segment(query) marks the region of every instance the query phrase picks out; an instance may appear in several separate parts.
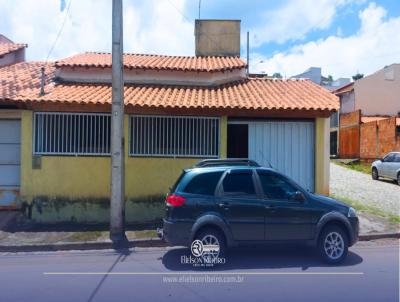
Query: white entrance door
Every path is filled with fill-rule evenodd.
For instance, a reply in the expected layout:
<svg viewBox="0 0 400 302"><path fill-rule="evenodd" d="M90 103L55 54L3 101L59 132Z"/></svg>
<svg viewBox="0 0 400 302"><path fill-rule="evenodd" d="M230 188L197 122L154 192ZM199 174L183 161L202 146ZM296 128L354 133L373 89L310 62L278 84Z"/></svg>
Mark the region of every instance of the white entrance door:
<svg viewBox="0 0 400 302"><path fill-rule="evenodd" d="M20 184L20 120L0 120L0 209L6 207L13 207L17 206Z"/></svg>
<svg viewBox="0 0 400 302"><path fill-rule="evenodd" d="M249 122L249 159L255 160L260 164L264 166L271 164L273 168L295 180L300 185L314 193L314 155L315 144L314 123L301 121L269 121L267 122Z"/></svg>

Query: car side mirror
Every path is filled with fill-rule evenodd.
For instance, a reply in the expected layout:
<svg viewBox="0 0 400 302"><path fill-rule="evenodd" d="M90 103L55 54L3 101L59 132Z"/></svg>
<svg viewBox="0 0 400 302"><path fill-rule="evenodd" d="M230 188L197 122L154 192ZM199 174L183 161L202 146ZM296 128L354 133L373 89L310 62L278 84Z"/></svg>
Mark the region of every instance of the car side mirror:
<svg viewBox="0 0 400 302"><path fill-rule="evenodd" d="M301 201L301 202L305 200L305 198L304 194L300 191L297 191L293 194L292 199L297 201Z"/></svg>
<svg viewBox="0 0 400 302"><path fill-rule="evenodd" d="M298 191L296 191L293 196L293 200L299 201L303 201L307 199L306 198L302 192Z"/></svg>

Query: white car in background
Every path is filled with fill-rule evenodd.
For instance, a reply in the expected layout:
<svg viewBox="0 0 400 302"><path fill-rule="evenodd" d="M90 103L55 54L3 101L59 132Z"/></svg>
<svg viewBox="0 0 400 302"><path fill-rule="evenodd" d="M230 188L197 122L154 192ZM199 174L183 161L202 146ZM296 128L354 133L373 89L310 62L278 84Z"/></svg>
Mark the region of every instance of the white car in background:
<svg viewBox="0 0 400 302"><path fill-rule="evenodd" d="M382 159L377 160L373 162L371 168L372 177L375 181L381 177L388 178L396 181L400 186L400 152L390 152Z"/></svg>

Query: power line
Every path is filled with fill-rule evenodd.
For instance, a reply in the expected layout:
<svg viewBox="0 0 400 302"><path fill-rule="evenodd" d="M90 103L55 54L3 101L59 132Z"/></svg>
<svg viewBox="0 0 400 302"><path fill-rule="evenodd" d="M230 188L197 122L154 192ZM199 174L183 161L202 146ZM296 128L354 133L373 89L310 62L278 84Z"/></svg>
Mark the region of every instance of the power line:
<svg viewBox="0 0 400 302"><path fill-rule="evenodd" d="M61 34L65 25L67 17L68 17L72 1L73 0L70 0L68 4L68 6L65 14L64 19L59 30L55 39L50 49L46 58L45 62L47 62Z"/></svg>
<svg viewBox="0 0 400 302"><path fill-rule="evenodd" d="M195 20L188 17L175 5L169 0L167 0L170 4L173 8L174 7L177 12L185 19L189 22L191 23ZM219 43L211 38L210 36L204 33L203 35L212 43L215 45L218 45ZM200 18L200 6L201 0L200 0L199 5L199 20Z"/></svg>

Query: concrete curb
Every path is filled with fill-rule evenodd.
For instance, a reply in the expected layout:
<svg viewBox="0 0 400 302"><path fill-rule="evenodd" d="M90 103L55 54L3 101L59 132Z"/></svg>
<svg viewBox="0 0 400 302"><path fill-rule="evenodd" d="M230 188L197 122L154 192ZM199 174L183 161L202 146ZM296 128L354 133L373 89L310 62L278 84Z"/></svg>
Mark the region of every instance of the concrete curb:
<svg viewBox="0 0 400 302"><path fill-rule="evenodd" d="M49 251L57 251L80 250L95 250L114 249L113 245L111 241L104 241L102 242L84 242L64 243L44 244L22 245L0 245L0 252L26 252ZM145 239L141 239L133 240L129 241L127 246L128 248L137 247L164 247L171 246L166 242L157 238L147 238ZM368 241L380 239L400 238L400 233L380 233L376 234L360 235L359 237L359 241Z"/></svg>
<svg viewBox="0 0 400 302"><path fill-rule="evenodd" d="M61 242L63 243L45 244L19 245L0 245L0 252L26 252L49 251L57 251L80 250L94 250L115 249L111 241L105 241L101 242L77 242L69 243ZM169 245L160 239L156 238L148 238L146 239L140 239L128 241L127 248L138 247L165 247Z"/></svg>
<svg viewBox="0 0 400 302"><path fill-rule="evenodd" d="M359 241L367 241L379 239L385 239L396 238L400 238L400 233L375 233L373 234L359 235Z"/></svg>

